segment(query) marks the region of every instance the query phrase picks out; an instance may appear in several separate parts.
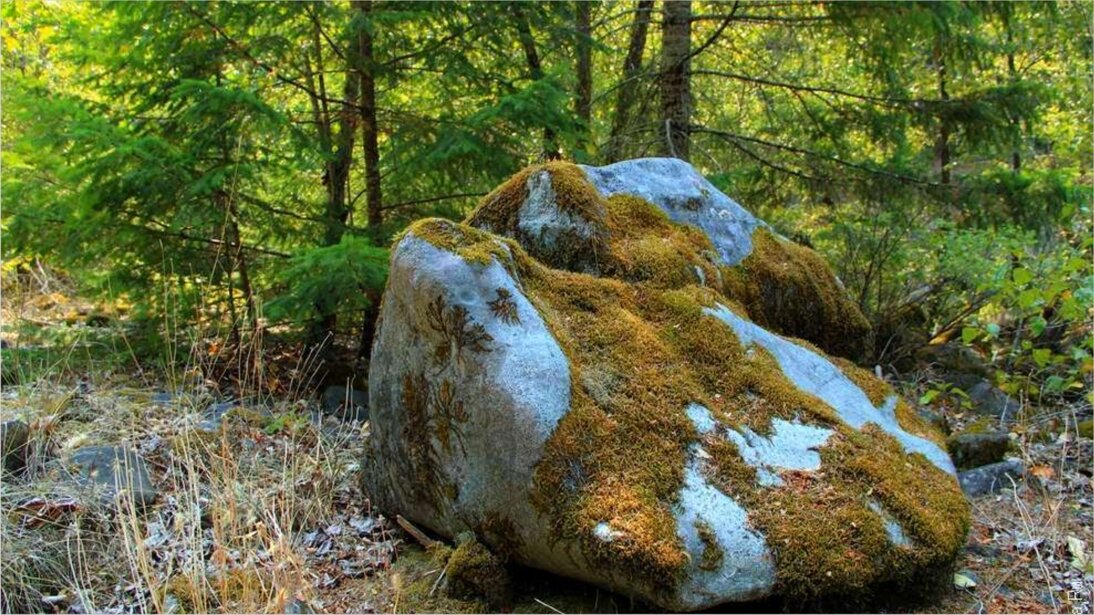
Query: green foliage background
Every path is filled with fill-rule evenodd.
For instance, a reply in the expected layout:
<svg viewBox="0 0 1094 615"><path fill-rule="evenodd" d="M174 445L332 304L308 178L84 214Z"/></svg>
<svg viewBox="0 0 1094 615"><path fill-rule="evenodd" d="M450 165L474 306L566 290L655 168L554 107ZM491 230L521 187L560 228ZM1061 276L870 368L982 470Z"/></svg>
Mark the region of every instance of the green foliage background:
<svg viewBox="0 0 1094 615"><path fill-rule="evenodd" d="M334 326L329 316L368 310L384 282L388 241L411 220L431 214L459 218L503 178L541 157L547 135L567 158L596 164L662 152L664 138L659 97L660 4L655 4L641 63L633 78L624 77L623 62L640 4L595 2L587 35L578 26L575 2L369 2L267 3L78 2L17 0L3 3L3 256L9 264L37 258L65 267L87 288L124 299L155 321L170 294L182 319ZM999 361L1014 392L1063 394L1081 387L1090 372L1092 95L1091 4L1087 2L698 2L692 2L691 161L723 190L788 235L822 250L878 331L877 362L901 367L915 347L938 337L960 339ZM352 137L343 217L326 205L339 137L355 134L361 101L345 98L349 79L367 72L375 78L382 216L367 224L365 163ZM578 47L591 48L591 115L576 110ZM637 95L621 132L613 134L618 96L629 87ZM371 55L360 55L363 33L373 42ZM541 66L530 65L529 38ZM361 321L339 320L344 331Z"/></svg>

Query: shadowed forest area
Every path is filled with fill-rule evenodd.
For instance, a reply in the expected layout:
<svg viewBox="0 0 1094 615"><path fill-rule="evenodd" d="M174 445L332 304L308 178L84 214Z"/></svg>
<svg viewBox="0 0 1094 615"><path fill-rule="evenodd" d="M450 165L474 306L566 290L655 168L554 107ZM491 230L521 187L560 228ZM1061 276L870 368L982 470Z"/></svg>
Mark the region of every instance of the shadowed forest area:
<svg viewBox="0 0 1094 615"><path fill-rule="evenodd" d="M894 393L951 457L969 503L967 541L931 581L890 579L797 591L781 566L772 592L745 610L949 612L1091 612L1094 589L1094 395L1094 209L1094 6L1089 2L892 2L636 0L453 2L358 0L322 2L94 2L7 0L2 4L2 172L2 536L0 606L4 612L628 612L666 606L536 571L532 558L506 555L481 534L453 536L379 508L366 477L378 393L370 388L370 353L385 321L378 321L395 247L425 218L443 218L506 236L506 254L522 249L567 275L601 275L537 254L510 218L486 219L516 175L525 203L535 197L535 173L547 173L547 192L564 208L572 192L606 209L607 228L644 252L592 251L596 266L620 258L613 274L640 289L627 312L662 318L643 299L685 245L674 225L620 228L609 195L582 196L594 168L639 158L678 158L762 222L742 271L771 285L720 287L733 264L687 266L688 284L717 287L746 317L832 359L863 392L865 379ZM576 281L522 263L520 292L499 288L489 307L502 322L524 326L516 306L535 305L556 338L564 321L546 280ZM438 297L428 320L459 350L502 343ZM445 407L446 421L466 421L446 379L435 391L422 375L419 398ZM640 377L637 369L583 386L597 405L631 394L615 380ZM627 343L602 339L560 343L566 353L610 354ZM474 263L465 225L448 250ZM567 304L578 312L613 303L591 295ZM835 320L808 301L846 302ZM578 168L579 192L558 179ZM447 425L435 446L449 449ZM621 540L595 526L605 544ZM657 346L642 338L634 355ZM667 324L658 339L678 339Z"/></svg>

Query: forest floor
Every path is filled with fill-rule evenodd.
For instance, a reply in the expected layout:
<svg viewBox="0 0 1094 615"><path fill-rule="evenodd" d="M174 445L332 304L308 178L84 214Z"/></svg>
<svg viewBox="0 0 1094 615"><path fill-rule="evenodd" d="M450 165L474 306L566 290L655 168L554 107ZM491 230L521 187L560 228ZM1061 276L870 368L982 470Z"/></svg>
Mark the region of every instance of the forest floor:
<svg viewBox="0 0 1094 615"><path fill-rule="evenodd" d="M217 353L209 344L179 344L179 352L192 357L181 371L137 362L121 316L76 298L57 282L29 291L7 287L3 307L2 420L22 420L30 427L25 466L17 476L6 473L0 494L2 608L6 612L387 612L496 610L493 605L445 596L445 564L395 523L371 509L359 481L359 465L369 433L368 423L328 414L310 382L306 360L283 360L273 376L264 376L263 394L248 395L247 378L238 377L233 391L222 390L203 356ZM1094 579L1094 485L1090 476L1094 443L1068 429L1067 409L1045 409L1012 429L1012 453L1027 465L1026 481L972 501L973 525L952 579L920 600L885 595L865 604L810 605L817 610L881 610L891 612L1090 613ZM646 612L650 607L594 588L529 570L513 571L514 600L504 610L515 612ZM132 497L105 499L82 484L69 460L72 451L109 444L136 452L146 465L155 501L143 507ZM796 610L802 606L768 602L740 605L743 611ZM969 418L955 412L946 419L958 425Z"/></svg>

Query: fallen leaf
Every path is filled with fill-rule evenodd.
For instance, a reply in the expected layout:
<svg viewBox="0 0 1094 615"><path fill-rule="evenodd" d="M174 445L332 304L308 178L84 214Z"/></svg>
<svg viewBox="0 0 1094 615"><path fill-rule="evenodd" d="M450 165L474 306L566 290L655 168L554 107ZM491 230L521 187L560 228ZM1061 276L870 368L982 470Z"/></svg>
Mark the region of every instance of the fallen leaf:
<svg viewBox="0 0 1094 615"><path fill-rule="evenodd" d="M1069 551L1072 556L1070 566L1074 569L1084 573L1094 574L1094 560L1089 559L1085 551L1085 543L1080 539L1070 534L1067 539L1068 547Z"/></svg>
<svg viewBox="0 0 1094 615"><path fill-rule="evenodd" d="M960 589L971 589L976 587L977 585L975 581L966 575L959 573L955 573L953 578L954 586Z"/></svg>
<svg viewBox="0 0 1094 615"><path fill-rule="evenodd" d="M1030 473L1043 480L1048 480L1053 478L1056 472L1050 466L1044 465L1037 465L1030 468Z"/></svg>

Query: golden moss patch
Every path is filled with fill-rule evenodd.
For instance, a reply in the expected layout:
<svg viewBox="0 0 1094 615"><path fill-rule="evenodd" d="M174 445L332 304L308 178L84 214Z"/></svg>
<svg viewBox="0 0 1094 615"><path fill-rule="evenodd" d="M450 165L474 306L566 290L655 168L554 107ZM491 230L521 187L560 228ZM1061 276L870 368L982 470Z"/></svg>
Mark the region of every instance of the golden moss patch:
<svg viewBox="0 0 1094 615"><path fill-rule="evenodd" d="M695 522L695 527L699 537L704 546L703 552L699 564L699 569L707 571L714 571L721 567L724 559L724 551L718 541L715 533L712 527L704 521L700 520Z"/></svg>
<svg viewBox="0 0 1094 615"><path fill-rule="evenodd" d="M713 262L705 256L713 253L713 247L708 237L697 228L675 224L658 208L638 197L627 195L614 195L607 200L608 255L602 264L602 271L605 275L633 282L643 282L665 288L675 288L717 280L719 273Z"/></svg>
<svg viewBox="0 0 1094 615"><path fill-rule="evenodd" d="M550 175L552 188L557 198L557 205L561 211L589 222L599 222L603 217L603 203L598 191L588 180L584 172L576 164L560 161L552 161L544 164L526 167L483 198L477 207L467 218L466 223L474 227L490 229L494 232L501 233L515 228L520 207L528 197L528 180L537 173L545 172Z"/></svg>
<svg viewBox="0 0 1094 615"><path fill-rule="evenodd" d="M403 236L410 235L426 241L432 245L458 255L468 262L484 266L495 260L504 265L510 262L511 254L511 243L480 230L439 218L426 218L411 224L396 241L396 244Z"/></svg>

